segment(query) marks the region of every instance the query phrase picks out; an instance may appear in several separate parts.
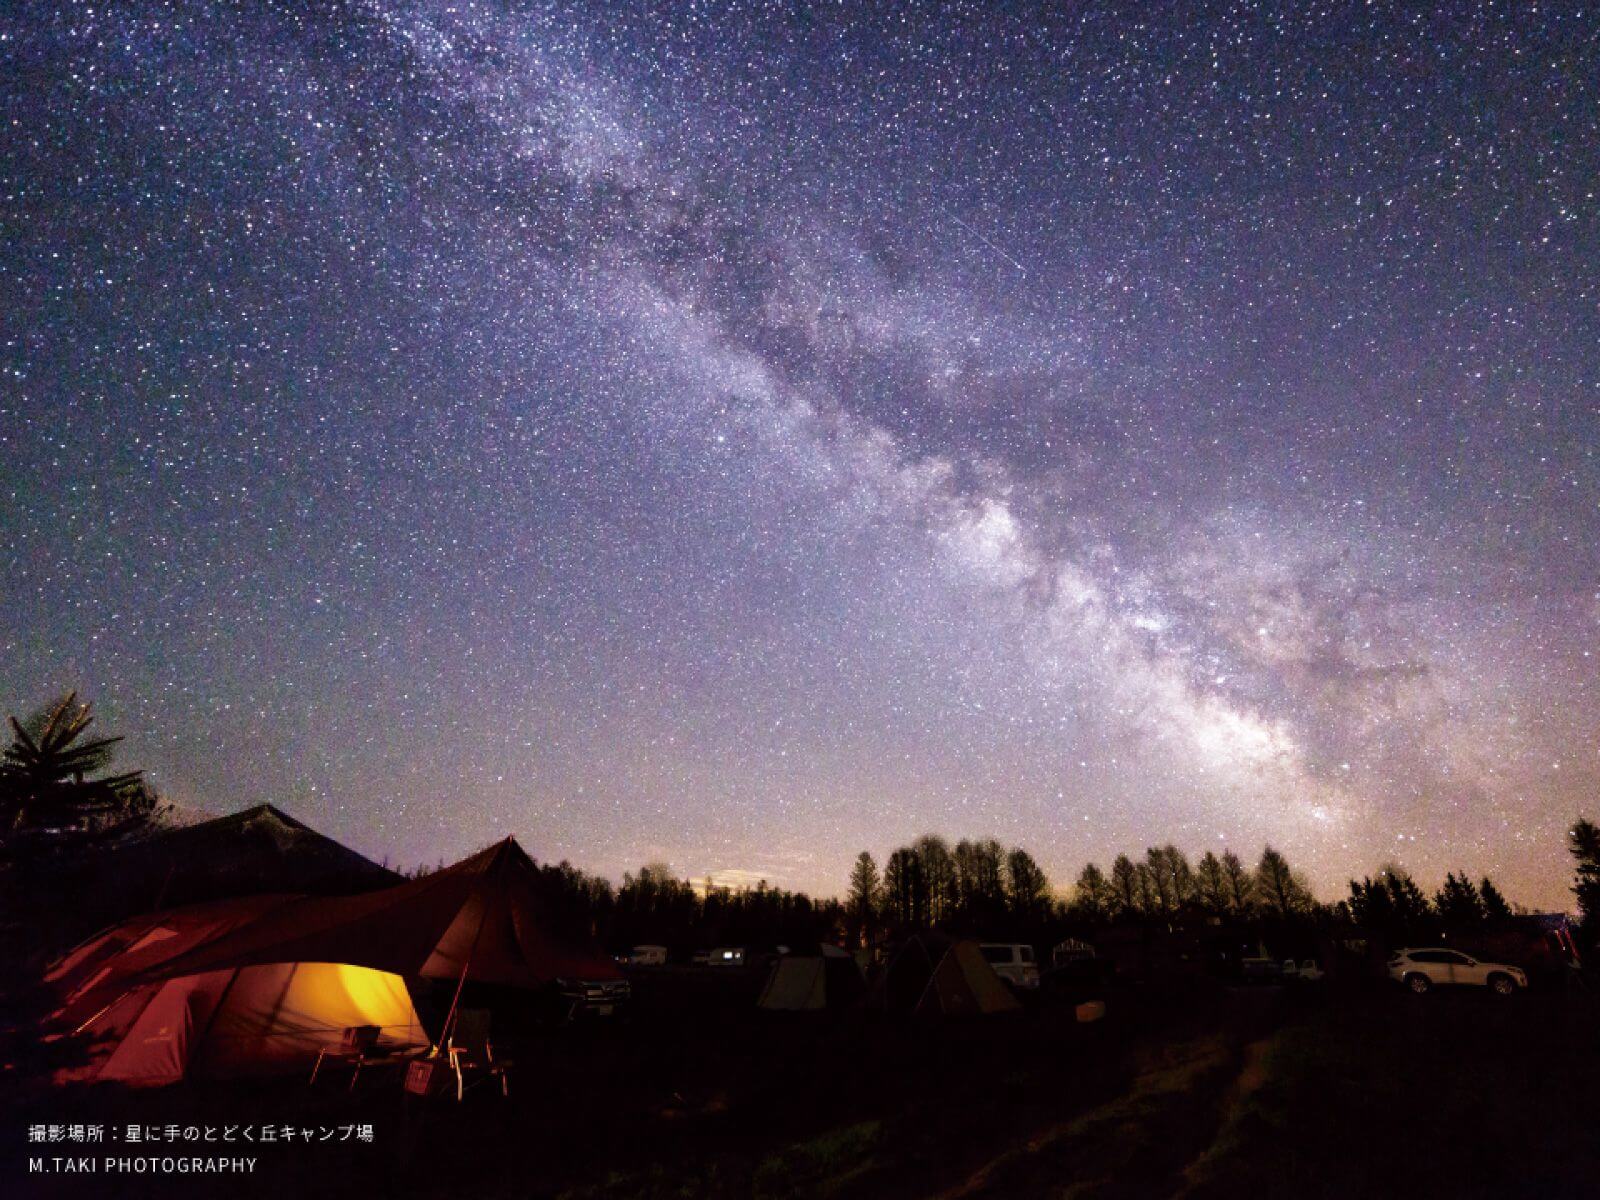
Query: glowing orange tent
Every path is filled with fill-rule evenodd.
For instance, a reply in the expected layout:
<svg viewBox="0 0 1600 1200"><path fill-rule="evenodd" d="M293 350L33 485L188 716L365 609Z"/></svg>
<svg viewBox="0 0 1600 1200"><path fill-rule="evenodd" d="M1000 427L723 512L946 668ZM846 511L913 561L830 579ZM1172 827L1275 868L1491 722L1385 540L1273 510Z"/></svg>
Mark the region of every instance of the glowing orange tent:
<svg viewBox="0 0 1600 1200"><path fill-rule="evenodd" d="M347 1027L378 1026L381 1045L396 1049L429 1045L406 980L433 979L538 988L557 979L614 980L621 974L606 955L557 935L537 888L536 868L514 840L508 839L451 867L383 891L344 897L256 896L135 918L92 939L55 964L46 979L63 992L57 1026L95 1037L89 1065L67 1077L159 1084L192 1075L225 1076L308 1069L320 1050L338 1045Z"/></svg>

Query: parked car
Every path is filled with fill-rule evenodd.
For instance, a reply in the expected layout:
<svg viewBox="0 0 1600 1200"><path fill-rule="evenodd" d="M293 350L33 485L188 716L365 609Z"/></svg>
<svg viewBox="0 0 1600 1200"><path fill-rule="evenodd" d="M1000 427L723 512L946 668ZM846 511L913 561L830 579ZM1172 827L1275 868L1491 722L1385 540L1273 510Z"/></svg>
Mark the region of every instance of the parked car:
<svg viewBox="0 0 1600 1200"><path fill-rule="evenodd" d="M1292 959L1285 959L1280 970L1285 980L1305 983L1322 981L1324 973L1317 960L1308 958L1297 963Z"/></svg>
<svg viewBox="0 0 1600 1200"><path fill-rule="evenodd" d="M631 985L625 980L587 980L562 978L555 981L555 987L565 1010L565 1018L572 1021L598 1017L611 1017L631 1000Z"/></svg>
<svg viewBox="0 0 1600 1200"><path fill-rule="evenodd" d="M626 964L632 966L663 966L667 964L668 952L666 946L656 945L638 945L633 947L631 952L625 957Z"/></svg>
<svg viewBox="0 0 1600 1200"><path fill-rule="evenodd" d="M742 947L719 947L710 951L707 960L707 965L715 967L742 967L746 965L746 949Z"/></svg>
<svg viewBox="0 0 1600 1200"><path fill-rule="evenodd" d="M1388 963L1388 973L1392 979L1403 984L1413 993L1424 994L1436 986L1463 985L1488 987L1498 995L1510 995L1529 986L1527 976L1522 969L1508 964L1480 961L1458 951L1444 948L1407 948L1399 951Z"/></svg>
<svg viewBox="0 0 1600 1200"><path fill-rule="evenodd" d="M982 943L979 950L1000 978L1015 988L1031 990L1039 987L1040 975L1032 946L1023 944Z"/></svg>
<svg viewBox="0 0 1600 1200"><path fill-rule="evenodd" d="M1284 963L1274 958L1257 956L1240 959L1241 978L1248 983L1265 983L1274 984L1283 982Z"/></svg>

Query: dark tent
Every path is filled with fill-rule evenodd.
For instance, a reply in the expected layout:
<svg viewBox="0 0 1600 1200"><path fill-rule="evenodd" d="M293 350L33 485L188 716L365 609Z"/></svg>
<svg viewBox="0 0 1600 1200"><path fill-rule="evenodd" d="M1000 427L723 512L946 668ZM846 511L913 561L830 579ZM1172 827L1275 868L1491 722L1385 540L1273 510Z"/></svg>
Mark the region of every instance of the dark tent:
<svg viewBox="0 0 1600 1200"><path fill-rule="evenodd" d="M988 1015L1020 1010L1020 1003L983 957L977 943L969 940L947 942L933 937L913 936L892 956L874 984L868 1002L870 1006L892 1013L922 1016Z"/></svg>
<svg viewBox="0 0 1600 1200"><path fill-rule="evenodd" d="M891 954L872 984L867 1000L868 1007L899 1014L909 1014L915 1009L925 991L938 956L922 936L912 936Z"/></svg>
<svg viewBox="0 0 1600 1200"><path fill-rule="evenodd" d="M401 877L268 804L237 813L112 844L86 854L84 865L104 878L116 879L123 893L143 893L144 908L163 907L254 893L348 894L393 886Z"/></svg>
<svg viewBox="0 0 1600 1200"><path fill-rule="evenodd" d="M964 940L951 944L937 965L917 1009L920 1015L988 1015L1021 1010L1020 1002L984 957L976 941Z"/></svg>
<svg viewBox="0 0 1600 1200"><path fill-rule="evenodd" d="M809 1011L836 1010L852 1006L862 998L866 990L860 969L853 957L837 947L822 947L818 954L790 954L778 958L773 962L758 1003L762 1009L770 1011Z"/></svg>
<svg viewBox="0 0 1600 1200"><path fill-rule="evenodd" d="M330 895L360 893L401 883L401 877L267 804L238 813L173 828L151 821L87 843L71 842L54 849L36 844L30 854L0 854L0 914L9 909L28 924L27 938L17 936L17 944L66 945L77 941L91 931L138 914L224 898L267 893ZM37 897L73 895L73 905L39 905Z"/></svg>

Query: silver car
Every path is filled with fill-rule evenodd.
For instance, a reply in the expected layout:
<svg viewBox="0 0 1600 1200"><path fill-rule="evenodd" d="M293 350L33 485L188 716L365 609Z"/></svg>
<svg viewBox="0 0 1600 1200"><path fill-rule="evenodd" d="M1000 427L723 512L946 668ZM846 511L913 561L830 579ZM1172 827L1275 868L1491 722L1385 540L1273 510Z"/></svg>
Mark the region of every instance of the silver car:
<svg viewBox="0 0 1600 1200"><path fill-rule="evenodd" d="M1022 944L982 943L979 948L983 956L999 977L1014 988L1032 990L1040 987L1040 975L1032 945Z"/></svg>
<svg viewBox="0 0 1600 1200"><path fill-rule="evenodd" d="M1502 963L1482 962L1456 950L1441 948L1409 948L1398 951L1388 964L1389 976L1416 994L1424 994L1436 986L1462 985L1487 987L1499 995L1508 996L1528 987L1527 975L1520 968Z"/></svg>

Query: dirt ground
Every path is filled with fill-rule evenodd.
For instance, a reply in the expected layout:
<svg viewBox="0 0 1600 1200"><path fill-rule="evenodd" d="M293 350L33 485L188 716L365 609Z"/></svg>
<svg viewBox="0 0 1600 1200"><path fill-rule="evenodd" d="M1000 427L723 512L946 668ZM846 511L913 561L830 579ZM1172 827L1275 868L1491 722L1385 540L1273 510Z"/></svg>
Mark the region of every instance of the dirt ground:
<svg viewBox="0 0 1600 1200"><path fill-rule="evenodd" d="M334 1195L615 1198L630 1197L1135 1197L1600 1194L1597 1006L1589 994L1409 996L1388 990L1246 989L1199 983L1116 988L1106 1021L1080 1026L1066 1005L1035 1004L1021 1015L919 1024L858 1014L782 1015L755 1011L749 981L699 975L644 981L631 1019L573 1028L517 1047L509 1100L484 1087L460 1103L404 1097L396 1076L379 1073L351 1094L341 1080L191 1085L154 1091L12 1089L0 1130L0 1194L21 1196ZM257 1146L255 1175L227 1180L29 1175L28 1155L82 1153L80 1148L27 1146L29 1124L372 1124L373 1143Z"/></svg>

